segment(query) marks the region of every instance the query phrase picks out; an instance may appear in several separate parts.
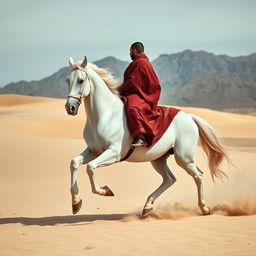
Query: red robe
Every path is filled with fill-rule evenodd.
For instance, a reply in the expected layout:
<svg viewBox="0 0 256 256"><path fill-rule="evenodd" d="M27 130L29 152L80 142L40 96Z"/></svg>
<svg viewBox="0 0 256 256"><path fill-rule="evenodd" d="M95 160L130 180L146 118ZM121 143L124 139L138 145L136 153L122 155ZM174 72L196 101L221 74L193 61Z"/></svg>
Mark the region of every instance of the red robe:
<svg viewBox="0 0 256 256"><path fill-rule="evenodd" d="M160 106L157 105L160 97L161 89L159 81L154 71L153 67L148 58L145 54L142 54L129 65L124 74L124 83L119 87L121 95L125 103L125 110L127 118L127 124L131 134L134 138L140 134L145 134L147 141L149 147L153 146L161 137L167 129L175 116L179 111L178 109Z"/></svg>

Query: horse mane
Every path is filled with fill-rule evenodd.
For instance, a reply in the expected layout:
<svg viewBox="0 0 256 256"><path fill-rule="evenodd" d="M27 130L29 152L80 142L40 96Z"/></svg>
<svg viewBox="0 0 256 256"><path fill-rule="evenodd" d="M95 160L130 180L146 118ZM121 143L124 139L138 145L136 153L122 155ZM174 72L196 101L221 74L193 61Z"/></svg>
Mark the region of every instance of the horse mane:
<svg viewBox="0 0 256 256"><path fill-rule="evenodd" d="M90 63L89 64L89 65L103 80L112 93L116 95L119 95L119 91L118 88L120 85L120 80L116 79L108 69L100 68L94 64Z"/></svg>
<svg viewBox="0 0 256 256"><path fill-rule="evenodd" d="M103 80L112 93L119 96L119 92L118 88L120 85L120 80L115 78L114 77L110 71L108 69L100 68L96 65L92 63L88 63L88 66L92 68ZM85 71L85 68L81 66L82 62L83 61L79 61L71 66L71 70L77 70Z"/></svg>

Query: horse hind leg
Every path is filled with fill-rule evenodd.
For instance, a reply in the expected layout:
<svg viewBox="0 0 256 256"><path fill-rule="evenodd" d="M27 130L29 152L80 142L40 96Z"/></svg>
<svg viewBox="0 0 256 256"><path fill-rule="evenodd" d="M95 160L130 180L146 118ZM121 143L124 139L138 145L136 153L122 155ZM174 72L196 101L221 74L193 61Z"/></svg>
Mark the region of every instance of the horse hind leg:
<svg viewBox="0 0 256 256"><path fill-rule="evenodd" d="M206 206L204 198L203 189L203 172L198 168L194 162L193 158L188 155L186 155L186 157L179 157L176 150L175 157L177 164L187 171L188 174L192 176L195 182L197 187L198 199L198 205L203 215L209 215L210 213L210 208Z"/></svg>
<svg viewBox="0 0 256 256"><path fill-rule="evenodd" d="M162 184L151 194L148 197L145 205L142 212L142 217L145 217L149 215L153 210L153 205L155 200L166 190L175 183L176 179L175 177L170 170L167 164L167 155L165 155L151 162L152 165L157 172L162 176L163 180Z"/></svg>
<svg viewBox="0 0 256 256"><path fill-rule="evenodd" d="M193 177L195 182L197 186L198 198L198 205L203 215L210 215L211 213L210 208L206 206L204 198L203 187L203 182L202 184L203 178L203 172L196 166L195 166L198 172L198 176L197 174Z"/></svg>

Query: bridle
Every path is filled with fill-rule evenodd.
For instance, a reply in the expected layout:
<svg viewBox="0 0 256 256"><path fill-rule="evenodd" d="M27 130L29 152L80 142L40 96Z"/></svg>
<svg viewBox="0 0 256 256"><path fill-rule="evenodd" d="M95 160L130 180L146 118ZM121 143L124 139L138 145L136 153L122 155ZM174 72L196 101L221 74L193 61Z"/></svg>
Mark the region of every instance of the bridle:
<svg viewBox="0 0 256 256"><path fill-rule="evenodd" d="M83 99L86 96L83 96L84 88L85 90L86 80L90 81L89 82L89 86L91 87L91 80L88 74L85 69L77 65L73 65L73 67L71 67L71 72L75 70L79 70L85 73L86 75L85 79L84 80L78 96L76 95L69 94L68 93L67 98L74 98L79 100L78 104L80 105L81 104Z"/></svg>

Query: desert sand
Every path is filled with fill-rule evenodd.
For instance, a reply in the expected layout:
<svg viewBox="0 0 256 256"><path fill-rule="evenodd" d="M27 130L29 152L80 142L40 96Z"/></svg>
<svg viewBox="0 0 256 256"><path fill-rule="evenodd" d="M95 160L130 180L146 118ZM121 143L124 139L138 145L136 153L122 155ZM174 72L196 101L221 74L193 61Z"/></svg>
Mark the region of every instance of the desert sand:
<svg viewBox="0 0 256 256"><path fill-rule="evenodd" d="M214 126L218 134L226 142L228 151L234 166L224 162L222 168L230 178L216 184L212 182L205 157L198 147L197 164L204 172L204 184L205 198L212 211L212 215L200 216L197 206L196 187L191 177L175 163L173 157L169 157L169 165L178 181L156 201L154 214L145 220L138 217L148 196L161 182L161 178L148 163L135 164L125 162L97 169L96 174L99 184L110 186L116 197L102 197L92 194L84 165L79 170L78 183L83 204L81 211L76 215L72 215L71 208L69 163L72 158L80 153L85 147L82 134L86 113L81 105L78 116L72 117L68 116L64 108L65 100L12 95L0 95L0 141L1 145L0 160L1 167L0 176L0 256L61 255L118 255L122 256L143 255L255 255L256 249L256 116L243 115L221 112L205 109L179 107L185 112L195 114L205 119Z"/></svg>

